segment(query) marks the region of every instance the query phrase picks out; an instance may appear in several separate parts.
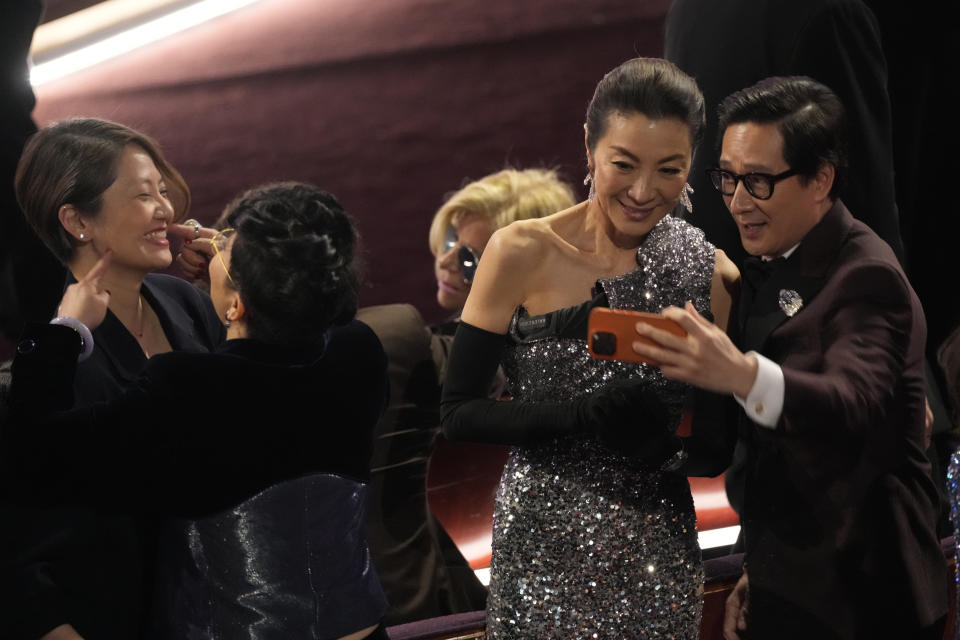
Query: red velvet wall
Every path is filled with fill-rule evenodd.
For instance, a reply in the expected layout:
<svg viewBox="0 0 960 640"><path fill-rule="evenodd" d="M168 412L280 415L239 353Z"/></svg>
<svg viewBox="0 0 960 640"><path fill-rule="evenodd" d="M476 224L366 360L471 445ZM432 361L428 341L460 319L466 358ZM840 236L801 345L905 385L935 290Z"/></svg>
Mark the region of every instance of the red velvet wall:
<svg viewBox="0 0 960 640"><path fill-rule="evenodd" d="M486 0L264 0L252 6L71 77L39 88L35 118L40 125L71 115L103 116L139 128L156 137L190 184L194 195L194 217L210 223L230 198L246 187L280 178L312 181L334 192L358 219L366 249L368 281L362 304L411 301L430 319L439 319L426 235L431 217L448 191L506 165L554 165L578 188L585 171L582 124L586 105L601 75L627 58L661 52L663 19L670 0Z"/></svg>

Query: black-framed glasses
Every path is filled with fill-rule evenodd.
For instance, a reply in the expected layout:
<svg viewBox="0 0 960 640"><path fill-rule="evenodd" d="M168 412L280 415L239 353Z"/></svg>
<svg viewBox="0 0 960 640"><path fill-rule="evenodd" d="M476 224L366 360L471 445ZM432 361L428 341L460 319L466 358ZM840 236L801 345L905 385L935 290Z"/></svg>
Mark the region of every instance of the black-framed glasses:
<svg viewBox="0 0 960 640"><path fill-rule="evenodd" d="M744 174L738 174L719 168L713 168L705 170L716 189L725 196L733 196L738 182L742 181L749 194L757 199L766 200L772 197L775 184L782 180L797 174L796 170L792 169L773 175L765 173L752 172Z"/></svg>
<svg viewBox="0 0 960 640"><path fill-rule="evenodd" d="M474 276L478 265L479 257L475 251L466 245L461 244L456 254L457 264L459 270L466 283L472 282ZM456 230L452 224L447 227L442 248L442 253L447 253L459 244L459 239Z"/></svg>

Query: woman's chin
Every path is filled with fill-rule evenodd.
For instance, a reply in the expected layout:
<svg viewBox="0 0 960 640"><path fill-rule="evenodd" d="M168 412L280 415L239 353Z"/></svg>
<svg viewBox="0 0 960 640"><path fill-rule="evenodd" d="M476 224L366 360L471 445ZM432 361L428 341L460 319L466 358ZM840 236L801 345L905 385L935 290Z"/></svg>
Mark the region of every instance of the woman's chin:
<svg viewBox="0 0 960 640"><path fill-rule="evenodd" d="M163 269L169 267L173 261L171 250L167 249L164 251L160 251L153 257L154 269Z"/></svg>
<svg viewBox="0 0 960 640"><path fill-rule="evenodd" d="M437 302L440 307L449 312L456 312L461 310L465 302L466 301L459 296L454 296L440 289L437 293Z"/></svg>
<svg viewBox="0 0 960 640"><path fill-rule="evenodd" d="M625 215L621 220L616 221L613 225L618 235L624 238L629 238L632 243L641 243L646 236L668 213L666 210L654 211L651 215L636 219Z"/></svg>
<svg viewBox="0 0 960 640"><path fill-rule="evenodd" d="M114 252L112 263L116 266L123 267L132 271L141 271L145 273L166 269L172 264L173 260L171 252L168 250L164 251L157 251L138 256L134 259L128 260L124 260L121 254Z"/></svg>

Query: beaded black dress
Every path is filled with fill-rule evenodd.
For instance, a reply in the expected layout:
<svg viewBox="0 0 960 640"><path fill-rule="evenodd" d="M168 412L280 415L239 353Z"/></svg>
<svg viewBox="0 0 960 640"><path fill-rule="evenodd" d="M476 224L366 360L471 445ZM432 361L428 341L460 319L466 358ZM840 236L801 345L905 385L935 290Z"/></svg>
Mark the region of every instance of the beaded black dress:
<svg viewBox="0 0 960 640"><path fill-rule="evenodd" d="M608 449L595 438L577 435L511 450L496 497L487 628L490 638L559 638L568 639L675 638L698 638L702 607L703 576L692 497L685 476L661 471ZM521 307L513 319L503 366L515 401L563 401L590 394L616 381L643 379L655 390L666 406L674 427L678 425L688 386L665 379L656 367L591 358L583 330L572 336L554 316L571 316L569 308L530 319ZM706 242L701 231L670 215L651 230L637 254L638 269L618 277L598 281L597 286L611 308L658 312L668 305L682 306L689 299L702 314L709 314L711 284L715 261L714 247Z"/></svg>
<svg viewBox="0 0 960 640"><path fill-rule="evenodd" d="M953 578L957 585L960 586L960 448L951 455L946 476L950 507L950 517L954 532L954 547L955 559L957 560ZM954 621L956 632L954 637L960 639L960 599L960 590L958 588L955 603L956 612Z"/></svg>

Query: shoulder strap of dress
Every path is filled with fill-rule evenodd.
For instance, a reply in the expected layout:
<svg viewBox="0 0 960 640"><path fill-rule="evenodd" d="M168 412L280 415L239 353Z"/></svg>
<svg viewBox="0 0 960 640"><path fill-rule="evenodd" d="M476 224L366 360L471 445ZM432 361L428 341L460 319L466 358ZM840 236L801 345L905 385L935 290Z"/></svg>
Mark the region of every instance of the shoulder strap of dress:
<svg viewBox="0 0 960 640"><path fill-rule="evenodd" d="M528 316L524 308L520 307L514 315L508 334L510 339L516 344L524 344L550 338L573 338L586 339L587 325L590 311L595 307L609 307L606 294L600 287L597 295L592 299L576 305L535 316Z"/></svg>

